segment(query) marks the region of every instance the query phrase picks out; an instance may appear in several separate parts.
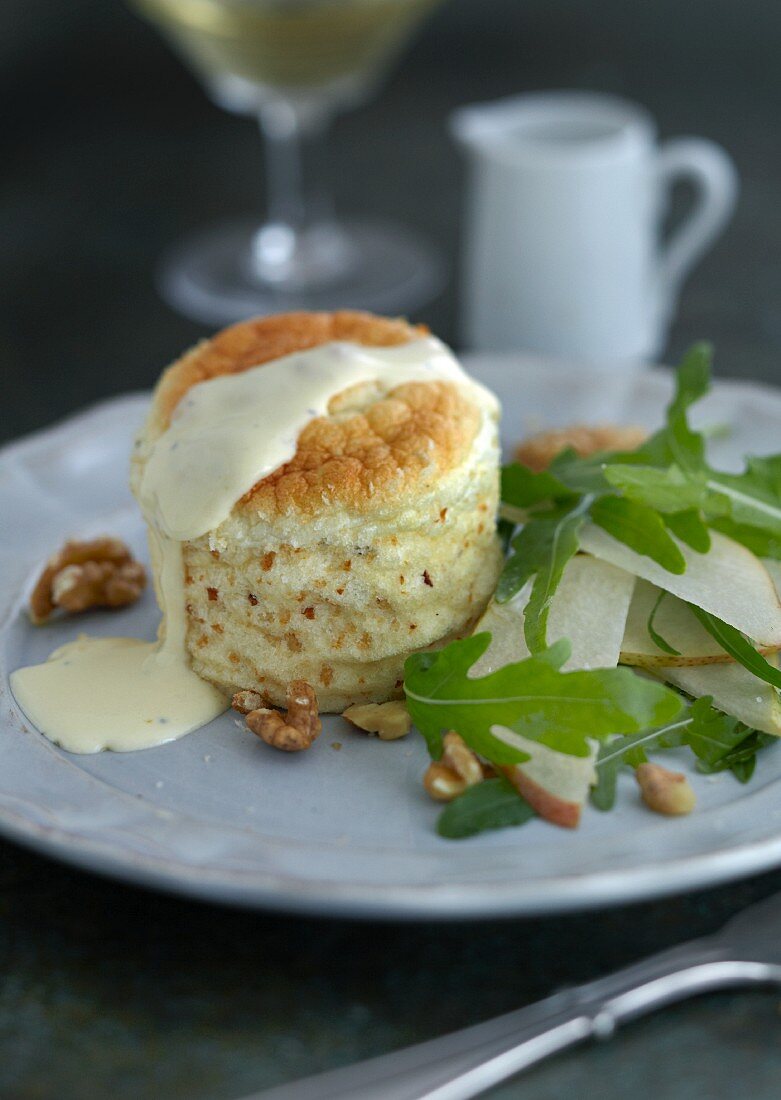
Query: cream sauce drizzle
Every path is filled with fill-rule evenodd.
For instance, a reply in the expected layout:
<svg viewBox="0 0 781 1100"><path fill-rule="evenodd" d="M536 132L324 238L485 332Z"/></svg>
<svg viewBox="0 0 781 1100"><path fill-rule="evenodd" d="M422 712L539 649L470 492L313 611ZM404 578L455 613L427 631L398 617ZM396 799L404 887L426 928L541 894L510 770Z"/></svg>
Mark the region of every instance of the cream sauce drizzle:
<svg viewBox="0 0 781 1100"><path fill-rule="evenodd" d="M299 431L313 418L327 414L331 398L358 383L377 383L385 392L408 381L445 380L467 386L490 423L499 415L494 395L468 377L449 350L437 339L429 337L390 348L369 348L347 343L332 343L294 354L235 375L223 376L195 385L178 404L169 427L151 446L137 495L149 530L153 569L162 616L156 644L129 638L94 638L83 636L57 649L46 662L13 672L11 688L23 712L42 733L69 751L79 753L146 748L176 739L211 720L227 707L224 697L190 669L186 648L186 620L181 542L202 536L224 522L234 505L254 484L294 456Z"/></svg>
<svg viewBox="0 0 781 1100"><path fill-rule="evenodd" d="M498 409L494 396L467 376L449 350L436 338L427 338L388 348L369 348L347 343L332 343L291 355L235 375L225 375L192 387L177 406L169 428L153 445L138 494L146 517L155 516L160 529L171 538L185 540L199 537L219 525L245 491L294 456L298 436L309 420L327 414L330 398L358 383L380 383L386 390L410 381L441 379L468 385L485 408Z"/></svg>
<svg viewBox="0 0 781 1100"><path fill-rule="evenodd" d="M208 723L226 709L226 698L211 685L196 675L189 666L185 646L186 624L181 544L168 538L160 538L150 526L150 546L162 618L156 643L122 637L103 638L84 635L54 651L44 663L15 670L10 681L14 696L27 717L48 738L72 753L94 753L104 750L125 751L153 747L178 738Z"/></svg>

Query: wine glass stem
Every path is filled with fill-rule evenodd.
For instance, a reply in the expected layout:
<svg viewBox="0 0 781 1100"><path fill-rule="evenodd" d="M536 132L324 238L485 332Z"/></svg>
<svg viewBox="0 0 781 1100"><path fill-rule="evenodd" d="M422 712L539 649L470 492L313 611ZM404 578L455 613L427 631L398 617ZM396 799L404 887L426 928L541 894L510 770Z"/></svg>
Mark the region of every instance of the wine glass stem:
<svg viewBox="0 0 781 1100"><path fill-rule="evenodd" d="M326 133L331 119L329 111L318 104L300 104L285 100L276 100L262 107L259 116L260 129L265 140L266 154L269 220L273 223L286 226L295 231L301 231L315 223L327 220L333 215L333 206L326 180Z"/></svg>
<svg viewBox="0 0 781 1100"><path fill-rule="evenodd" d="M347 234L336 224L332 199L327 183L326 160L326 138L333 111L326 103L279 99L264 105L259 114L260 129L265 141L268 202L268 220L254 236L250 260L253 277L284 290L294 291L326 284L344 276L355 266L355 255Z"/></svg>

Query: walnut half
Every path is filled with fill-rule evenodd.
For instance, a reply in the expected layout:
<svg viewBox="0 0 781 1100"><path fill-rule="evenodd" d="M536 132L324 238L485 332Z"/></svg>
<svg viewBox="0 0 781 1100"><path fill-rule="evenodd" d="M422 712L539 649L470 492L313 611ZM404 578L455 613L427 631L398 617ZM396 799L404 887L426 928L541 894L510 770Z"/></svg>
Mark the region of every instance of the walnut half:
<svg viewBox="0 0 781 1100"><path fill-rule="evenodd" d="M686 815L694 809L696 802L696 796L686 777L681 773L674 772L657 764L648 762L638 765L635 774L643 800L648 807L657 813L674 816Z"/></svg>
<svg viewBox="0 0 781 1100"><path fill-rule="evenodd" d="M411 718L404 702L398 699L383 703L372 703L348 707L341 716L355 726L369 733L376 733L380 739L388 741L400 739L408 734L411 728Z"/></svg>
<svg viewBox="0 0 781 1100"><path fill-rule="evenodd" d="M146 575L143 565L135 560L126 545L116 538L101 537L92 540L67 542L49 561L34 587L29 603L30 618L35 625L45 623L57 608L73 613L79 613L97 607L117 608L135 602L146 585Z"/></svg>
<svg viewBox="0 0 781 1100"><path fill-rule="evenodd" d="M320 734L322 727L318 712L318 703L314 689L305 681L299 680L290 682L287 692L287 713L259 706L246 712L245 708L256 700L260 701L260 696L250 691L236 693L233 700L234 709L246 713L247 727L269 745L279 750L287 752L298 752L309 748Z"/></svg>
<svg viewBox="0 0 781 1100"><path fill-rule="evenodd" d="M433 800L449 802L465 791L468 787L475 786L492 773L492 769L487 769L458 733L452 730L445 734L443 754L440 760L432 762L425 772L423 782L425 789Z"/></svg>

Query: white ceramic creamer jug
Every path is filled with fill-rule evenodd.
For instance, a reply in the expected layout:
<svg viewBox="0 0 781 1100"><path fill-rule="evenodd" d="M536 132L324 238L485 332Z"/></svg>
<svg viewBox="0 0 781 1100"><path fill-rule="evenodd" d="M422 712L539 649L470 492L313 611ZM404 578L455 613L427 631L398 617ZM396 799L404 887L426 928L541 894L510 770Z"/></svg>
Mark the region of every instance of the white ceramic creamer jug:
<svg viewBox="0 0 781 1100"><path fill-rule="evenodd" d="M576 92L554 92L526 95L459 109L451 118L452 132L470 156L470 186L464 244L463 333L468 347L485 350L528 349L552 356L575 357L608 367L642 362L661 352L680 286L692 266L725 226L734 207L738 187L735 167L723 148L701 138L679 138L658 146L653 120L643 108L611 96ZM687 180L696 192L692 210L667 241L662 242L662 225L672 184Z"/></svg>

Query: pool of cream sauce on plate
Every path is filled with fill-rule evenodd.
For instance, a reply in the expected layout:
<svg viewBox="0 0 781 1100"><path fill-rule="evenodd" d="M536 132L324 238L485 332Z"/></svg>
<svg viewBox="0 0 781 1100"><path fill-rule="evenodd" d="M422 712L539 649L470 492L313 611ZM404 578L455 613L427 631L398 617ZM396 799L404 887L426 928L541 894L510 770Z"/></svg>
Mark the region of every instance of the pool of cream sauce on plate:
<svg viewBox="0 0 781 1100"><path fill-rule="evenodd" d="M330 399L355 385L373 382L384 392L410 381L445 380L467 386L489 422L499 415L494 395L467 376L447 347L434 337L426 337L387 349L338 342L321 345L233 375L222 376L194 385L177 405L168 428L149 446L137 496L149 531L152 566L162 618L156 643L132 638L98 638L83 635L54 651L45 663L15 670L11 677L12 692L25 715L46 736L70 752L127 751L155 746L178 738L212 720L228 706L224 696L191 670L187 653L182 542L198 538L220 525L240 498L257 482L293 457L300 431L315 417L327 415Z"/></svg>

